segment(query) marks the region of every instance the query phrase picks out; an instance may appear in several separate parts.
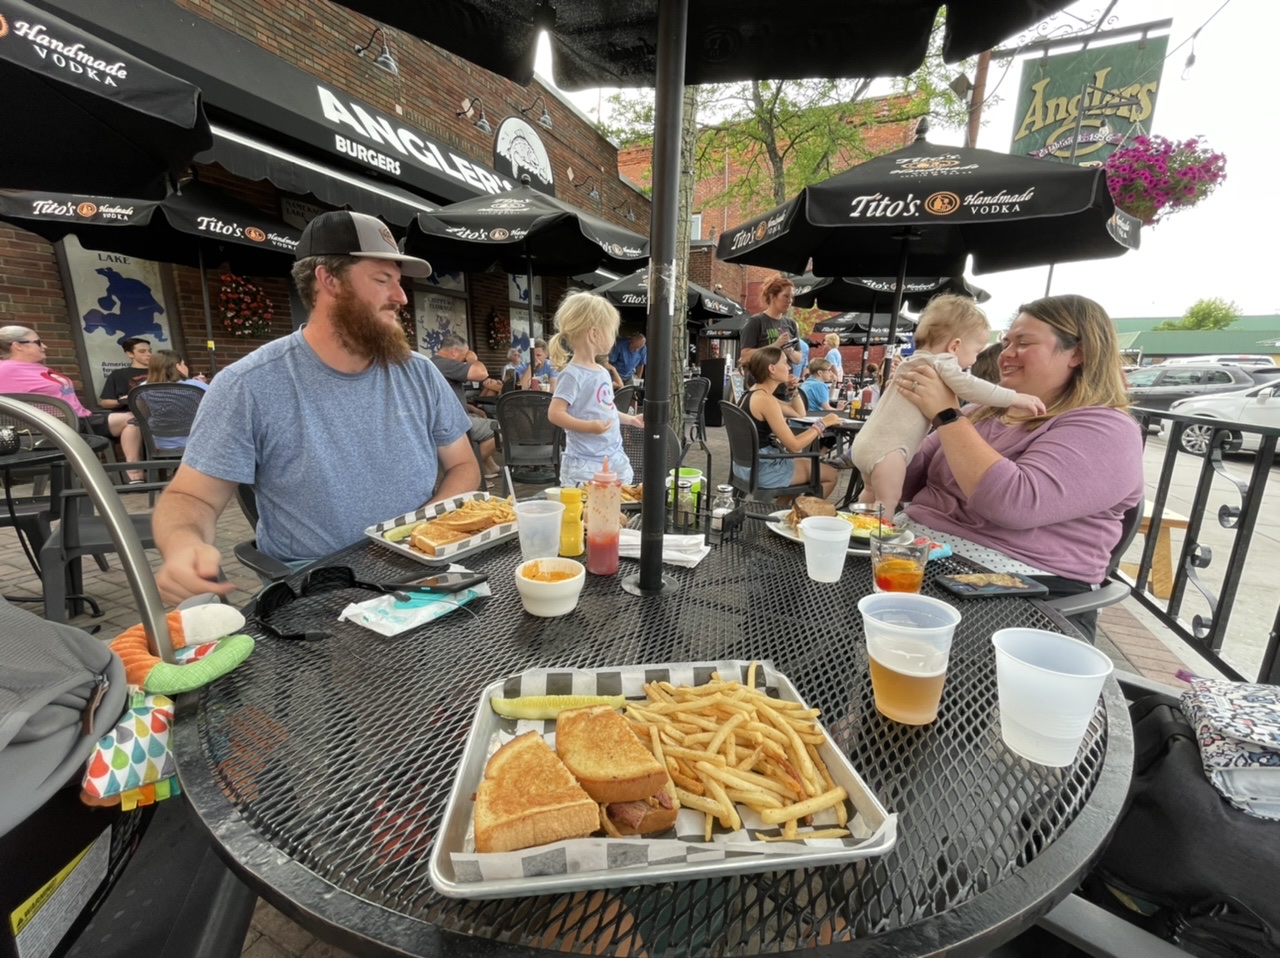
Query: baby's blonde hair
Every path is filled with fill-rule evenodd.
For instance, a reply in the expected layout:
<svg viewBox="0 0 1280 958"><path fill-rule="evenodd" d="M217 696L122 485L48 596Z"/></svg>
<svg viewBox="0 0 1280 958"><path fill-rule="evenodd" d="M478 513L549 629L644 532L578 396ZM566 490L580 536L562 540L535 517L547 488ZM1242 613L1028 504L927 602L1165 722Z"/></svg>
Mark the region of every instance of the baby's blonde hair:
<svg viewBox="0 0 1280 958"><path fill-rule="evenodd" d="M548 343L549 356L555 369L563 369L570 360L570 353L565 347L566 340L570 345L582 341L592 329L603 331L610 343L617 339L620 323L620 316L616 308L603 297L587 291L569 291L553 317L556 331ZM595 350L588 350L585 355L593 355Z"/></svg>
<svg viewBox="0 0 1280 958"><path fill-rule="evenodd" d="M955 338L965 338L971 335L989 335L989 324L985 314L971 298L953 294L943 294L932 298L922 312L915 331L915 341L917 346L936 352Z"/></svg>

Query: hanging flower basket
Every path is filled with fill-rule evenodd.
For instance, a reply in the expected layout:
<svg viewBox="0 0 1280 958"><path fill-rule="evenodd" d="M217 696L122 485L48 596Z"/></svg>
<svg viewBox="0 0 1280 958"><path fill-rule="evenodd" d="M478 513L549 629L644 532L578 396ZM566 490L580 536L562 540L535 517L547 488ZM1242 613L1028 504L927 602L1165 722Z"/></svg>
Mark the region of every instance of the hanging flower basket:
<svg viewBox="0 0 1280 958"><path fill-rule="evenodd" d="M1149 226L1178 211L1190 208L1211 194L1225 178L1225 155L1212 151L1202 140L1194 138L1180 142L1157 136L1137 136L1128 144L1110 155L1105 162L1109 190L1116 206Z"/></svg>
<svg viewBox="0 0 1280 958"><path fill-rule="evenodd" d="M270 300L261 289L241 277L229 272L223 272L220 277L219 307L223 326L231 335L246 338L269 339L272 333L273 308Z"/></svg>
<svg viewBox="0 0 1280 958"><path fill-rule="evenodd" d="M400 325L405 334L407 341L412 345L416 343L416 322L414 316L412 304L407 304L397 310L397 317Z"/></svg>
<svg viewBox="0 0 1280 958"><path fill-rule="evenodd" d="M490 315L488 323L488 347L494 351L503 351L510 348L512 343L512 337L509 319L494 310Z"/></svg>

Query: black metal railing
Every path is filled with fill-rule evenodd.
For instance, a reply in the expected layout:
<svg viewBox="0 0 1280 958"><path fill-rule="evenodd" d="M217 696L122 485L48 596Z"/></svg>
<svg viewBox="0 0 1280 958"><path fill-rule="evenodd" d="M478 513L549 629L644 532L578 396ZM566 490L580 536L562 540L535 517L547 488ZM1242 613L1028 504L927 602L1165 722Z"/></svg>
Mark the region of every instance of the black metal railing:
<svg viewBox="0 0 1280 958"><path fill-rule="evenodd" d="M1280 591L1274 587L1278 574L1274 568L1264 577L1271 583L1262 594L1250 596L1255 606L1245 621L1231 622L1274 464L1280 429L1135 407L1130 411L1140 419L1164 420L1168 441L1151 505L1144 547L1136 575L1120 575L1130 586L1134 597L1190 648L1231 678L1280 684L1280 664L1276 661L1280 630ZM1174 562L1171 588L1167 599L1158 598L1151 590L1151 577L1162 525L1174 511L1167 500L1176 479L1180 487L1190 480L1191 496L1181 548ZM1222 658L1224 649L1239 663L1245 656L1242 646L1265 633L1266 637L1256 668L1247 668L1248 675ZM1214 524L1231 533L1225 564L1215 562L1215 550L1204 540ZM1182 447L1183 431L1193 429L1201 440L1206 426L1212 436L1198 455ZM1224 461L1223 454L1256 447L1251 464L1245 459ZM1263 599L1271 613L1259 616L1256 606L1257 599ZM1198 440L1187 445L1200 449ZM1280 404L1280 396L1267 400ZM1253 562L1266 562L1260 555Z"/></svg>

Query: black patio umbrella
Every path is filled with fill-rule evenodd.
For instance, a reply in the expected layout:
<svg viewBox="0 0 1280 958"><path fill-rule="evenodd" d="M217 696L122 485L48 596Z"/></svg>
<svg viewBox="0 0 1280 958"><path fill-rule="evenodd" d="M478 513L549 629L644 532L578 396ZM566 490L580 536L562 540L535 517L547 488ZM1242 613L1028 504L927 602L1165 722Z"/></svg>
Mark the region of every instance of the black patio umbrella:
<svg viewBox="0 0 1280 958"><path fill-rule="evenodd" d="M800 272L811 259L815 275L841 275L852 262L867 274L897 276L893 314L900 315L907 276L959 276L971 254L975 273L1117 256L1127 250L1109 234L1108 224L1115 213L1104 171L983 150L930 144L919 138L912 146L872 159L805 189L787 203L721 234L717 255L723 260Z"/></svg>
<svg viewBox="0 0 1280 958"><path fill-rule="evenodd" d="M405 242L406 252L427 259L437 266L477 273L498 267L509 273L526 273L531 291L533 275L569 276L605 267L626 271L633 270L649 257L648 239L531 188L524 176L521 185L505 192L473 198L420 214L410 223Z"/></svg>
<svg viewBox="0 0 1280 958"><path fill-rule="evenodd" d="M198 87L162 71L23 0L0 0L0 126L6 146L0 150L0 187L160 198L195 154L213 145Z"/></svg>
<svg viewBox="0 0 1280 958"><path fill-rule="evenodd" d="M300 235L298 230L215 189L199 183L191 183L160 201L31 191L0 190L0 219L56 242L73 233L85 247L156 261L198 267L204 306L207 343L214 343L212 319L205 264L226 262L236 269L253 275L283 275L289 271ZM211 345L209 351L210 373L216 372L216 359Z"/></svg>
<svg viewBox="0 0 1280 958"><path fill-rule="evenodd" d="M637 312L647 316L649 307L649 269L644 269L597 288L593 292L606 298L626 316L628 312ZM728 298L715 293L695 283L689 282L687 286L686 307L688 321L703 321L746 313L742 306Z"/></svg>
<svg viewBox="0 0 1280 958"><path fill-rule="evenodd" d="M847 3L809 2L785 4L755 1L730 5L702 0L688 4L680 41L684 83L710 83L759 78L907 76L923 62L940 0L853 0ZM609 86L656 86L659 52L677 38L661 22L659 0L561 0L553 5L541 0L436 0L432 3L387 4L386 0L343 0L343 5L428 40L480 66L526 85L533 79L537 34L544 29L550 34L553 76L559 89L572 90ZM943 58L952 63L979 53L1068 5L1069 0L952 0L948 3ZM778 37L803 55L779 56Z"/></svg>
<svg viewBox="0 0 1280 958"><path fill-rule="evenodd" d="M659 263L647 330L653 375L645 397L644 508L642 514L640 575L624 581L624 588L645 595L675 587L661 575L664 518L665 428L670 422L670 368L674 298L669 294L674 278L684 83L809 76L868 77L908 74L922 62L940 3L936 0L862 0L840 5L817 0L791 5L755 1L730 5L700 0L594 0L443 0L430 4L388 4L383 0L347 0L348 7L407 31L503 76L527 84L532 78L537 34L545 29L550 34L555 81L562 88L651 85L656 89L651 238L653 262ZM952 62L984 50L1067 5L1071 0L954 0L948 4L944 56ZM779 37L801 56L779 55Z"/></svg>
<svg viewBox="0 0 1280 958"><path fill-rule="evenodd" d="M792 277L796 294L793 304L805 308L815 306L827 310L849 310L875 314L877 308L890 305L897 288L897 280L893 278L845 277L817 277L808 273ZM956 293L983 302L991 298L988 292L971 284L962 276L935 278L906 278L904 285L904 300L911 309L920 310L935 296L944 293ZM865 334L859 376L865 375L868 353L876 335L871 324L864 324L861 331ZM884 329L880 334L884 341L889 342L890 315L884 315ZM844 334L853 333L853 329L833 330ZM821 323L815 326L815 331L826 331ZM892 341L896 344L902 340L896 336ZM899 324L907 319L902 317Z"/></svg>
<svg viewBox="0 0 1280 958"><path fill-rule="evenodd" d="M878 307L888 305L896 291L898 281L891 277L817 277L810 273L788 277L794 285L793 305L802 308L816 307L828 311L874 312ZM936 295L950 293L967 296L981 303L991 299L987 291L968 282L963 276L936 278L908 277L904 285L904 300L911 309L919 311Z"/></svg>

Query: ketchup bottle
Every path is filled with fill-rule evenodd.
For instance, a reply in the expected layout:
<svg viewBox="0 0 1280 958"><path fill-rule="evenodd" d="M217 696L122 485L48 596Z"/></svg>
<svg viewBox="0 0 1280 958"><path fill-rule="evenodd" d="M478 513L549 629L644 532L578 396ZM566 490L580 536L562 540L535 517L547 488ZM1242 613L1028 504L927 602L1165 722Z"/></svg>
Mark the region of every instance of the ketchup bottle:
<svg viewBox="0 0 1280 958"><path fill-rule="evenodd" d="M600 575L612 575L617 573L619 568L619 525L621 505L621 483L617 474L609 470L609 462L605 457L600 471L593 476L588 486L587 505L586 568L589 573Z"/></svg>

